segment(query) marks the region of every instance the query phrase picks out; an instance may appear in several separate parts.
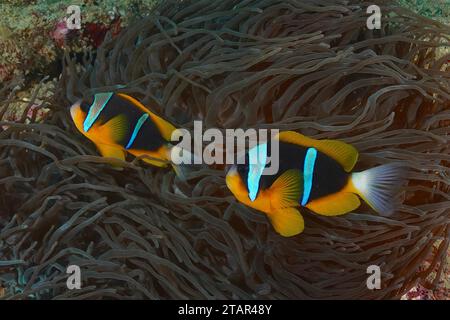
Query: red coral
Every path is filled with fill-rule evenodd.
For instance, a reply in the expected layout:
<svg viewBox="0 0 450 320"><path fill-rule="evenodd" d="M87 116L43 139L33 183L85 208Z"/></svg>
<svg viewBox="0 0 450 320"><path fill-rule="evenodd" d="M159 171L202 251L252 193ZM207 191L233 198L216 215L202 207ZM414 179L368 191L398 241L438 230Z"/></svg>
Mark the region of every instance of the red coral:
<svg viewBox="0 0 450 320"><path fill-rule="evenodd" d="M111 31L112 36L116 36L120 32L121 28L121 21L119 17L112 21L112 22L109 26L102 23L96 23L90 22L85 24L83 30L83 36L89 39L93 45L97 48L101 45L108 31Z"/></svg>
<svg viewBox="0 0 450 320"><path fill-rule="evenodd" d="M50 33L51 37L60 48L64 45L66 38L70 31L67 25L65 20L61 20L56 23L54 30Z"/></svg>
<svg viewBox="0 0 450 320"><path fill-rule="evenodd" d="M83 25L82 37L86 39L96 48L100 46L103 42L106 35L108 31L111 31L113 37L117 35L121 30L121 21L120 17L116 17L108 26L108 24L93 22L88 22ZM50 33L50 37L54 40L57 46L61 47L65 45L67 40L73 36L78 33L78 31L69 29L67 25L65 20L61 20L56 23L54 29Z"/></svg>

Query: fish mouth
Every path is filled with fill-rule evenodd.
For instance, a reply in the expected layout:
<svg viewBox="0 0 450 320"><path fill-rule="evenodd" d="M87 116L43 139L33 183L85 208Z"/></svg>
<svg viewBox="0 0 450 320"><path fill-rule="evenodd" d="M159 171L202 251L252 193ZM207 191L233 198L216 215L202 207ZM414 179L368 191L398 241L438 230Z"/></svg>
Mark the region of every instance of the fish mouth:
<svg viewBox="0 0 450 320"><path fill-rule="evenodd" d="M231 165L229 164L225 166L225 171L227 175L230 174L235 174L237 172L237 168L236 164Z"/></svg>
<svg viewBox="0 0 450 320"><path fill-rule="evenodd" d="M70 113L73 120L74 119L76 118L76 113L79 109L81 105L82 100L81 99L75 102L75 103L71 105L70 109Z"/></svg>

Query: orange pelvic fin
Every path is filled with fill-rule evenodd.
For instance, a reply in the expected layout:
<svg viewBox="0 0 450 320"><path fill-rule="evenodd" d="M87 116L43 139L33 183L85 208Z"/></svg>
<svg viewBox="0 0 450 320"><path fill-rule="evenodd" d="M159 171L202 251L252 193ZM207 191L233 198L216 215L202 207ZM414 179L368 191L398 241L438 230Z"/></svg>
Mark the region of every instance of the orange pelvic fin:
<svg viewBox="0 0 450 320"><path fill-rule="evenodd" d="M120 160L125 161L125 154L123 150L120 146L109 145L100 143L96 143L96 145L100 153L103 157L119 159Z"/></svg>
<svg viewBox="0 0 450 320"><path fill-rule="evenodd" d="M267 214L275 230L281 235L285 237L288 237L296 235L300 233L304 230L304 221L302 216L296 208L291 207L289 208L285 208L279 209L271 213Z"/></svg>

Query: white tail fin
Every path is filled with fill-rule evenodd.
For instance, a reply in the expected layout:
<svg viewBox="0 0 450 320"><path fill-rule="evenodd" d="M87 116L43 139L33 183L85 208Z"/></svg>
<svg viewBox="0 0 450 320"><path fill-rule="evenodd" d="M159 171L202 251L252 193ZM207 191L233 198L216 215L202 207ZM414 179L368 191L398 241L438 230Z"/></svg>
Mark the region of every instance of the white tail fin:
<svg viewBox="0 0 450 320"><path fill-rule="evenodd" d="M397 201L397 190L403 185L405 173L406 170L397 163L393 163L391 164L383 165L360 172L353 173L351 177L353 184L359 196L366 202L376 211L382 215L389 215L394 212Z"/></svg>

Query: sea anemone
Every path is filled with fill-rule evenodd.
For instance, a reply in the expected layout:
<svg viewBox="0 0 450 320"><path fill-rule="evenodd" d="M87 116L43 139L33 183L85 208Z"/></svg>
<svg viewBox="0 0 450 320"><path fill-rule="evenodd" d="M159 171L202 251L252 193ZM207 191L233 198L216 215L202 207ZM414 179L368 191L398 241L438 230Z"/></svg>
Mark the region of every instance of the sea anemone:
<svg viewBox="0 0 450 320"><path fill-rule="evenodd" d="M197 1L162 2L151 15L126 28L113 40L110 33L95 54L87 53L81 66L67 53L63 74L53 97L42 104L51 110L43 123L0 122L6 129L0 131L0 251L2 256L0 278L7 298L120 298L293 299L398 298L418 283L437 283L445 267L444 262L449 243L450 200L449 157L450 86L449 55L437 57L437 49L449 43L449 27L383 1L378 1L382 14L382 29L370 30L366 27L368 3L362 1L262 0L241 1L203 0ZM304 210L306 230L296 237L284 238L275 233L263 214L237 203L225 186L223 170L207 168L195 172L185 181L178 180L172 171L146 167L137 159L127 162L123 171L117 171L96 153L95 147L78 134L71 123L67 107L81 97L105 90L119 90L134 96L160 114L180 126L191 128L193 120L203 120L206 128L272 128L297 131L316 138L341 139L354 145L360 152L359 169L401 160L410 170L408 185L402 190L403 204L391 217L382 217L366 206L340 217L323 217ZM81 267L82 285L81 290L68 290L66 268L73 263ZM372 264L381 268L381 288L372 290L367 287L367 270ZM3 111L13 99L6 88L0 90ZM431 261L427 268L422 268L424 261ZM434 278L426 279L435 270Z"/></svg>

